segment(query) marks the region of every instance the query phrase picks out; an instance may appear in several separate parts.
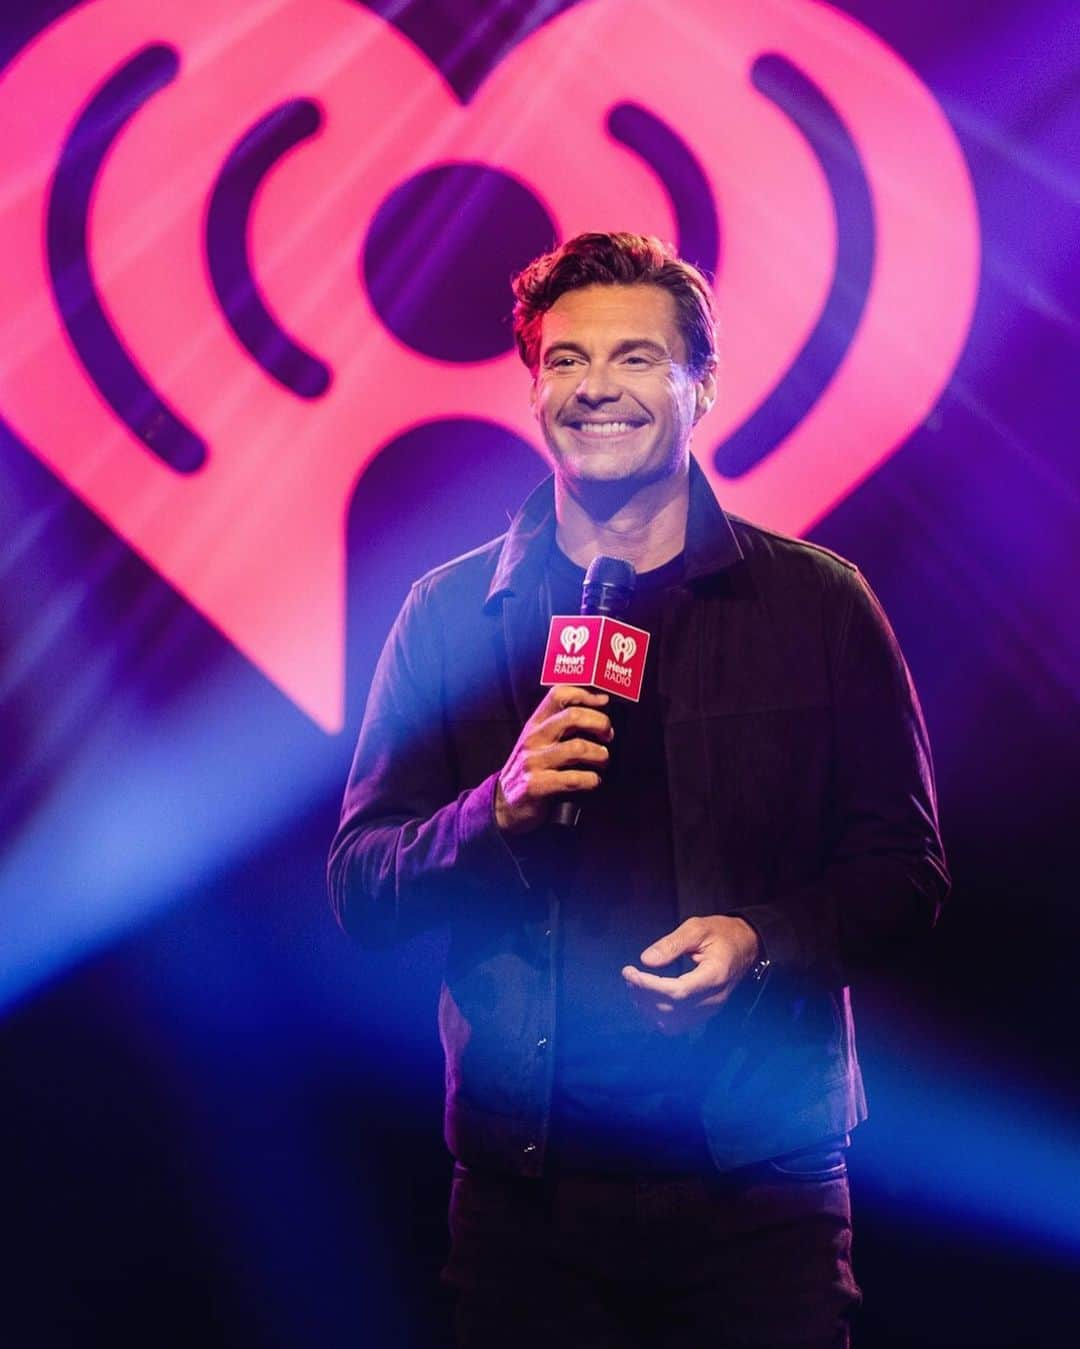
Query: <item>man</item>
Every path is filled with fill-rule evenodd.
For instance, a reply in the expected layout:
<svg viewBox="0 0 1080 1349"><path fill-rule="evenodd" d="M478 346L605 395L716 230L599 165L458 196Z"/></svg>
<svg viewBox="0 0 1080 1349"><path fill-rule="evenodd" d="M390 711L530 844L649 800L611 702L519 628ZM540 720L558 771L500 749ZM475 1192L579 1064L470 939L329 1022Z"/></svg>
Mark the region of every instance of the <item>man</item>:
<svg viewBox="0 0 1080 1349"><path fill-rule="evenodd" d="M456 1159L446 1280L457 1291L461 1344L844 1345L859 1293L852 1275L844 1145L865 1112L846 983L932 924L947 889L924 726L906 668L880 607L854 567L827 551L725 516L690 454L692 430L715 398L714 324L706 279L654 238L587 233L537 260L515 280L515 330L554 475L530 496L504 536L426 575L413 588L387 642L373 684L329 866L330 892L341 926L365 943L389 943L436 922L451 926L439 1021L447 1062L446 1140ZM629 559L639 576L629 621L654 633L641 704L618 708L590 689L538 686L549 615L578 611L583 570L598 553ZM576 830L549 823L553 801L569 795L583 805Z"/></svg>

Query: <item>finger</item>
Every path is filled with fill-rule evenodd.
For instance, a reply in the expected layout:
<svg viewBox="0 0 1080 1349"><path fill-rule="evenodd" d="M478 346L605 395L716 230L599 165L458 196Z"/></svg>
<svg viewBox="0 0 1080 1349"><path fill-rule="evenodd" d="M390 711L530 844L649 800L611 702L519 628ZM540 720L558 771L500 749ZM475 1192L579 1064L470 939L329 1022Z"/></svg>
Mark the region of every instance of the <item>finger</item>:
<svg viewBox="0 0 1080 1349"><path fill-rule="evenodd" d="M631 987L655 999L662 998L673 1003L681 1003L693 994L693 990L687 988L683 981L690 976L671 977L654 975L638 970L634 967L626 967L623 972L623 977Z"/></svg>
<svg viewBox="0 0 1080 1349"><path fill-rule="evenodd" d="M568 740L560 741L535 752L535 761L544 767L557 770L577 765L605 767L610 757L607 747L586 739L575 737Z"/></svg>
<svg viewBox="0 0 1080 1349"><path fill-rule="evenodd" d="M675 1001L649 991L640 990L632 991L633 999L638 1006L651 1014L685 1018L693 1021L705 1019L729 1001L733 991L731 987L727 987L706 997L696 997L681 1001Z"/></svg>
<svg viewBox="0 0 1080 1349"><path fill-rule="evenodd" d="M661 976L638 970L632 966L624 967L623 976L631 985L657 996L662 996L676 1003L680 1003L709 996L725 988L729 980L727 969L714 962L707 962L680 976Z"/></svg>
<svg viewBox="0 0 1080 1349"><path fill-rule="evenodd" d="M701 999L693 1004L697 1008L706 1009L710 1011L724 1005L731 997L733 989L730 985L710 996Z"/></svg>
<svg viewBox="0 0 1080 1349"><path fill-rule="evenodd" d="M680 1034L702 1023L712 1013L712 1009L702 1009L702 1004L677 1005L638 990L632 990L633 1000L644 1021L666 1036Z"/></svg>
<svg viewBox="0 0 1080 1349"><path fill-rule="evenodd" d="M676 1005L669 1001L652 993L639 990L630 989L632 1000L639 1010L650 1020L654 1020L659 1016L671 1016L676 1010Z"/></svg>
<svg viewBox="0 0 1080 1349"><path fill-rule="evenodd" d="M574 705L554 713L533 729L533 742L554 742L576 733L587 733L609 742L615 737L611 719L603 712L595 708Z"/></svg>
<svg viewBox="0 0 1080 1349"><path fill-rule="evenodd" d="M655 1003L658 998L673 1002L682 1001L685 996L681 983L681 978L653 975L631 966L625 966L621 972L625 982L636 995L650 1000Z"/></svg>
<svg viewBox="0 0 1080 1349"><path fill-rule="evenodd" d="M642 1015L650 1021L655 1021L657 1016L671 1011L674 1005L654 994L627 984L627 990L631 1000Z"/></svg>
<svg viewBox="0 0 1080 1349"><path fill-rule="evenodd" d="M674 930L656 941L641 953L640 959L643 964L654 965L665 965L697 948L704 934L704 926L699 918L689 918Z"/></svg>
<svg viewBox="0 0 1080 1349"><path fill-rule="evenodd" d="M533 781L532 795L536 798L545 798L566 793L593 791L603 780L598 772L580 769L569 769L560 771L550 770L538 774Z"/></svg>
<svg viewBox="0 0 1080 1349"><path fill-rule="evenodd" d="M556 685L551 687L536 709L534 717L540 720L545 719L558 712L571 706L580 706L598 708L604 706L609 700L609 695L585 687L572 685Z"/></svg>

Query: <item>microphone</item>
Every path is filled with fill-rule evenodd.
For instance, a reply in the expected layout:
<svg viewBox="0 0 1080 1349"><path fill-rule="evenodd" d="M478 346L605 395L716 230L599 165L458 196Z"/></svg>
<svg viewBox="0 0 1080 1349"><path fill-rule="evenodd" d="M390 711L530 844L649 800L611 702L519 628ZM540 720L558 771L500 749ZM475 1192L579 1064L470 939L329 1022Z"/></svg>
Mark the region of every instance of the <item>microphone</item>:
<svg viewBox="0 0 1080 1349"><path fill-rule="evenodd" d="M636 585L636 569L627 560L598 554L588 567L583 585L580 615L595 616L621 620L627 614ZM575 799L564 796L557 801L550 820L563 828L574 828L580 819L581 807Z"/></svg>

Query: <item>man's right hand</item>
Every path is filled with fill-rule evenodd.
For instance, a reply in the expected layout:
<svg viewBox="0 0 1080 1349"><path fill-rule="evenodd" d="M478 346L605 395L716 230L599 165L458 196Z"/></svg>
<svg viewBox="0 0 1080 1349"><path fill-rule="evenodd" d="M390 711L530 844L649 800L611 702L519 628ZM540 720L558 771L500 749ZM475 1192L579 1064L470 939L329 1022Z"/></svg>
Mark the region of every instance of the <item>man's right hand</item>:
<svg viewBox="0 0 1080 1349"><path fill-rule="evenodd" d="M601 771L608 761L608 745L615 735L609 718L601 709L608 701L609 695L570 685L552 686L524 726L516 745L498 777L495 801L495 815L498 828L509 835L532 831L544 822L556 797L594 790L601 783ZM584 738L583 732L595 737L600 743Z"/></svg>

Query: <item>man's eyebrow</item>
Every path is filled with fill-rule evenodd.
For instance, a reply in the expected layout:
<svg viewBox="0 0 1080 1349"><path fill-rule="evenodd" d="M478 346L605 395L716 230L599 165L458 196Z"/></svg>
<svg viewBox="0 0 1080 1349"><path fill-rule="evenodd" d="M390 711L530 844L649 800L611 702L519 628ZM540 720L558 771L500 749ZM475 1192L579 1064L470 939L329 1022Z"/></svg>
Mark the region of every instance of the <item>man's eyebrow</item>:
<svg viewBox="0 0 1080 1349"><path fill-rule="evenodd" d="M650 339L644 338L629 338L619 342L612 351L614 355L624 354L631 350L644 350L665 358L672 356L666 347ZM551 344L543 353L543 359L549 359L553 354L567 352L587 356L585 349L577 343L570 341L560 341Z"/></svg>

